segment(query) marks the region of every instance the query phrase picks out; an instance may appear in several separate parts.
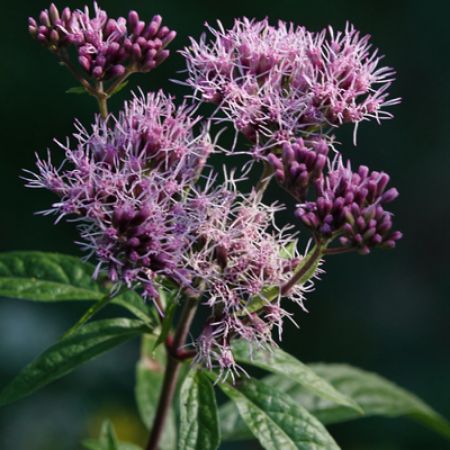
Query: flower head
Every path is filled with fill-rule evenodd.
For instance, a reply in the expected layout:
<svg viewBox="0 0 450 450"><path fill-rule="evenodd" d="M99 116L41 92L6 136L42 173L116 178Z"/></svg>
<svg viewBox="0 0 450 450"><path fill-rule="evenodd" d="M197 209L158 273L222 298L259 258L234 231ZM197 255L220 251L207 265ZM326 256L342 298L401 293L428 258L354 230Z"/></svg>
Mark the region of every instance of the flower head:
<svg viewBox="0 0 450 450"><path fill-rule="evenodd" d="M262 205L255 197L244 197L232 191L227 191L225 195L215 199L208 207L206 216L200 223L198 231L199 239L191 258L191 266L198 275L204 290L204 303L211 311L207 324L197 341L197 359L211 368L218 367L225 375L236 370L231 344L232 338L242 338L257 347L272 344L272 330L277 327L281 336L283 318L289 315L280 305L279 287L289 279L300 260L298 253L287 256L283 255L283 249L294 243L294 237L286 230L277 230L274 226L274 216L280 207ZM296 285L288 294L288 299L303 307L303 295L309 286Z"/></svg>
<svg viewBox="0 0 450 450"><path fill-rule="evenodd" d="M203 101L219 103L226 116L236 128L252 141L270 148L304 135L348 122L356 124L371 118L378 120L391 117L383 108L398 103L400 99L389 99L387 91L394 77L394 71L387 67L378 67L381 59L376 50L372 51L368 36L361 37L358 31L348 24L344 32L334 32L331 27L318 33L311 32L302 27L280 21L276 26L270 25L267 19L260 21L245 19L235 21L231 29L225 30L219 22L218 30L208 26L213 38L208 42L204 36L198 41L192 40L191 45L182 52L186 60L188 75L187 84L191 86Z"/></svg>
<svg viewBox="0 0 450 450"><path fill-rule="evenodd" d="M307 227L311 228L318 240L326 241L339 236L340 245L345 249L355 249L364 254L369 253L372 248L377 247L393 248L402 235L399 231L392 231L392 214L384 207L398 196L398 191L394 188L386 189L389 182L389 176L383 172L371 171L365 166L360 166L356 172L352 171L349 163L346 167L339 158L331 171L316 182L317 195L315 199L299 205L296 214Z"/></svg>
<svg viewBox="0 0 450 450"><path fill-rule="evenodd" d="M163 275L174 280L181 285L187 285L190 279L186 269L186 255L195 236L197 209L194 190L192 195L186 195L186 188L195 181L211 147L206 130L194 137L192 129L198 120L186 106L175 107L171 98L159 93L141 97L135 97L115 119L112 115L105 121L99 118L89 132L79 124L74 135L76 143L75 147L60 144L65 153L65 161L57 167L49 160L38 160L38 173L29 182L29 186L49 189L60 198L48 212L58 213L58 220L65 216L69 216L78 222L82 239L81 246L98 260L97 272L104 268L112 282L122 282L129 286L143 286L145 295L157 297L156 285L159 277Z"/></svg>
<svg viewBox="0 0 450 450"><path fill-rule="evenodd" d="M122 76L127 72L147 72L153 69L168 57L169 52L165 47L175 38L176 33L163 26L161 16L157 15L148 23L142 22L135 11L130 11L127 19L120 17L116 19L109 18L107 13L94 2L94 15L91 14L87 6L82 10L73 11L69 8L64 8L61 14L54 4L40 14L39 19L29 18L29 30L31 35L54 52L63 59L67 59L66 47L73 45L76 50L79 65L87 75L99 81L106 81L113 78Z"/></svg>

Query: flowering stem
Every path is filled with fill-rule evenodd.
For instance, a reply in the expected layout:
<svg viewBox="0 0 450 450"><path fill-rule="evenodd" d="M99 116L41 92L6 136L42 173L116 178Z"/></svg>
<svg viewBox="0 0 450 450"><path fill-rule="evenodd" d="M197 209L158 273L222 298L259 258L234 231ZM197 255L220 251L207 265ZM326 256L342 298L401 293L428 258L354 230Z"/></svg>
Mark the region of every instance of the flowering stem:
<svg viewBox="0 0 450 450"><path fill-rule="evenodd" d="M115 92L127 79L130 75L136 72L136 70L132 67L131 67L120 77L111 84L106 91L106 93L108 97L112 96Z"/></svg>
<svg viewBox="0 0 450 450"><path fill-rule="evenodd" d="M315 268L319 262L325 251L324 247L320 244L316 243L313 250L307 255L306 259L303 263L290 279L281 287L281 295L286 295L292 287L302 280L306 276L304 275L308 275L307 279L312 278L309 275L309 273L312 269L313 273Z"/></svg>
<svg viewBox="0 0 450 450"><path fill-rule="evenodd" d="M108 107L107 105L108 95L104 90L103 82L98 82L96 85L95 96L97 100L100 113L103 119L106 119L108 115Z"/></svg>
<svg viewBox="0 0 450 450"><path fill-rule="evenodd" d="M182 361L174 356L180 348L184 346L193 320L198 306L198 298L193 297L186 298L177 329L172 343L170 344L171 348L167 353L168 360L165 372L163 384L153 425L146 450L157 450L168 414L174 397L177 381Z"/></svg>
<svg viewBox="0 0 450 450"><path fill-rule="evenodd" d="M61 61L68 69L72 74L80 83L89 94L96 97L96 91L92 87L90 83L83 77L71 62L69 57L66 52L58 52L57 54Z"/></svg>
<svg viewBox="0 0 450 450"><path fill-rule="evenodd" d="M335 255L347 253L355 251L355 249L350 247L338 247L334 248L330 248L325 251L325 254L328 255Z"/></svg>

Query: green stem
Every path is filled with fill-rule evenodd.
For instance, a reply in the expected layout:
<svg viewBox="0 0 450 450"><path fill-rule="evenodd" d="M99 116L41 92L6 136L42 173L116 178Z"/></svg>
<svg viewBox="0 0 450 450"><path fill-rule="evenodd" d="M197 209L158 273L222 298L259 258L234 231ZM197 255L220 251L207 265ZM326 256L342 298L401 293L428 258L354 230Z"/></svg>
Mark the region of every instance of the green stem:
<svg viewBox="0 0 450 450"><path fill-rule="evenodd" d="M67 68L72 74L80 83L89 94L95 97L98 95L91 85L76 68L72 63L66 51L62 51L57 53L57 54L61 61Z"/></svg>
<svg viewBox="0 0 450 450"><path fill-rule="evenodd" d="M306 256L306 258L294 274L281 288L281 295L286 295L293 286L300 282L304 282L310 279L312 275L308 273L315 268L319 262L325 251L324 247L320 244L316 243L313 250ZM308 279L304 280L303 279L306 274Z"/></svg>
<svg viewBox="0 0 450 450"><path fill-rule="evenodd" d="M103 119L106 119L108 115L107 97L102 95L98 95L96 96L100 113Z"/></svg>
<svg viewBox="0 0 450 450"><path fill-rule="evenodd" d="M198 304L198 298L188 297L185 301L183 309L175 335L172 346L173 351L167 351L168 360L165 372L163 384L153 425L146 450L157 450L164 428L169 411L174 397L179 373L181 366L181 361L173 356L178 350L185 345L187 337L197 310Z"/></svg>
<svg viewBox="0 0 450 450"><path fill-rule="evenodd" d="M125 82L128 77L136 71L133 67L130 67L124 74L112 83L106 91L107 96L109 97L113 95L115 90L124 82Z"/></svg>
<svg viewBox="0 0 450 450"><path fill-rule="evenodd" d="M102 81L96 83L96 85L95 96L97 100L100 113L103 119L106 120L106 119L108 115L108 108L107 101L109 96L108 95L104 90L104 86Z"/></svg>

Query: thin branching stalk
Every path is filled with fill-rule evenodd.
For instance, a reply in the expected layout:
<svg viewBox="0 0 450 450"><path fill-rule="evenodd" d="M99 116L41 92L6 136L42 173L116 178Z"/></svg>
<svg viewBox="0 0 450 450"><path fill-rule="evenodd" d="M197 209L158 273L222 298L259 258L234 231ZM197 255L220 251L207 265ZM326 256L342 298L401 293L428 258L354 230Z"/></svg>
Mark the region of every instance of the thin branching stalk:
<svg viewBox="0 0 450 450"><path fill-rule="evenodd" d="M182 361L175 356L178 350L184 346L198 306L198 298L190 297L186 298L177 329L173 340L167 353L168 359L157 409L152 429L146 449L147 450L157 450L160 442L166 421L174 396L179 373Z"/></svg>

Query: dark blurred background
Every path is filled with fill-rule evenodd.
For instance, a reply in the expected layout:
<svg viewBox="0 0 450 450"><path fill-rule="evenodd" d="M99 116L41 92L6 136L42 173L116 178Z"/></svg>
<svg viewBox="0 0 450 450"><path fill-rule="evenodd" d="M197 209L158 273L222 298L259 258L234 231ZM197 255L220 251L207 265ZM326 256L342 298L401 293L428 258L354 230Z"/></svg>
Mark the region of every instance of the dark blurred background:
<svg viewBox="0 0 450 450"><path fill-rule="evenodd" d="M227 27L234 17L243 15L288 20L317 30L329 24L342 29L348 19L365 33L372 34L374 42L386 55L385 63L398 69L398 79L393 88L393 95L404 98L402 105L392 109L396 118L379 126L373 123L360 126L357 150L351 145L351 128L339 134L346 156L390 173L401 194L393 206L398 226L406 235L395 251L377 252L369 256L348 255L331 258L325 263L326 274L308 300L309 314L299 313L300 330L287 326L284 345L304 361L347 362L382 374L415 392L444 415L450 418L450 280L448 269L450 207L447 202L450 189L450 36L445 2L416 0L341 1L265 0L215 1L143 0L108 0L100 3L112 16L125 15L130 8L137 9L146 20L156 13L162 14L167 25L179 32L171 48L175 50L187 44L188 35L198 36L203 30L203 22L220 18ZM12 2L3 8L1 51L1 162L0 191L1 199L0 250L27 249L79 253L75 244L76 234L70 225L52 225L51 219L35 216L33 212L46 208L53 198L43 192L27 190L19 178L22 168L33 168L35 150L43 154L54 138L63 139L71 133L74 117L88 125L96 106L91 97L65 94L66 90L76 84L65 70L57 65L52 55L29 38L26 27L27 15L35 16L49 4L44 0ZM20 402L0 410L0 450L80 450L79 439L96 433L100 419L107 415L111 417L122 439L141 443L145 433L137 418L133 398L134 365L138 354L138 341L118 349ZM81 315L86 305L69 304L51 305L2 300L0 304L0 385L5 383L36 355L48 346ZM334 426L330 429L344 450L445 450L448 443L421 426L403 419L391 420L376 418ZM141 86L144 91L162 88L180 96L187 92L169 81L183 66L182 58L174 52L173 56L156 71L133 78L130 87ZM257 443L223 445L224 449L259 449ZM124 91L111 102L115 111L129 93ZM77 1L69 4L74 7L83 5Z"/></svg>

